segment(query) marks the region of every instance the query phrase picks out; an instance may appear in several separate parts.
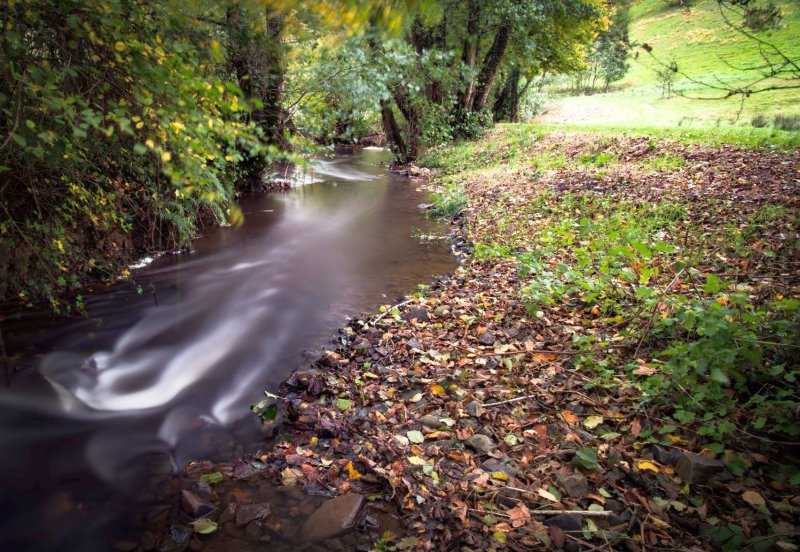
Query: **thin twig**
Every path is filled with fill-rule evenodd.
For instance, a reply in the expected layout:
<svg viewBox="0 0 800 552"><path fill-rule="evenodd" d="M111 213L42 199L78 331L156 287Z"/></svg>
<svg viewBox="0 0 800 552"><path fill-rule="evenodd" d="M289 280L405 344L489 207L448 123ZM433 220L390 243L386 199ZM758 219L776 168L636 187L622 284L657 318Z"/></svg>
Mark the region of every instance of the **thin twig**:
<svg viewBox="0 0 800 552"><path fill-rule="evenodd" d="M371 324L375 324L379 321L385 316L395 309L401 307L414 301L414 297L394 305L388 308L382 313L378 316L372 320Z"/></svg>

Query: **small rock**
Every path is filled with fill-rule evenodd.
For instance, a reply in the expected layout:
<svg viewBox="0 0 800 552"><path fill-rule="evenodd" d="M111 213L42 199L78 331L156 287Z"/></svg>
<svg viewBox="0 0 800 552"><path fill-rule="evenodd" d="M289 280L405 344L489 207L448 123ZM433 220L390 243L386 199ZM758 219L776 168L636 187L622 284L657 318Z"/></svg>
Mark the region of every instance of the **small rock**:
<svg viewBox="0 0 800 552"><path fill-rule="evenodd" d="M235 523L231 521L224 524L224 528L226 533L231 537L240 538L244 536L244 530L236 526Z"/></svg>
<svg viewBox="0 0 800 552"><path fill-rule="evenodd" d="M576 532L581 531L583 524L583 517L579 514L561 514L548 519L543 522L547 526L556 526L565 531L571 531Z"/></svg>
<svg viewBox="0 0 800 552"><path fill-rule="evenodd" d="M483 412L483 408L481 404L477 401L473 400L466 404L465 408L468 414L473 417L480 417Z"/></svg>
<svg viewBox="0 0 800 552"><path fill-rule="evenodd" d="M429 321L429 316L428 312L424 309L411 309L401 314L401 318L406 321L410 321L415 319L419 322L424 322Z"/></svg>
<svg viewBox="0 0 800 552"><path fill-rule="evenodd" d="M173 525L168 530L158 549L161 552L182 552L188 547L191 535L192 535L192 530L183 526Z"/></svg>
<svg viewBox="0 0 800 552"><path fill-rule="evenodd" d="M490 437L480 434L475 434L465 440L465 444L476 451L488 454L496 449L496 445Z"/></svg>
<svg viewBox="0 0 800 552"><path fill-rule="evenodd" d="M437 429L443 425L441 421L439 416L431 415L426 415L420 419L420 423L429 428L433 429Z"/></svg>
<svg viewBox="0 0 800 552"><path fill-rule="evenodd" d="M241 505L236 508L236 512L235 523L237 527L242 527L256 520L260 521L271 514L271 508L269 504L265 503L259 504L251 504Z"/></svg>
<svg viewBox="0 0 800 552"><path fill-rule="evenodd" d="M421 346L420 342L415 338L411 338L413 339L409 339L406 343L406 347L410 349L415 348L419 349Z"/></svg>
<svg viewBox="0 0 800 552"><path fill-rule="evenodd" d="M450 311L444 306L439 306L441 307L437 307L434 311L435 316L442 316Z"/></svg>
<svg viewBox="0 0 800 552"><path fill-rule="evenodd" d="M492 473L499 472L504 473L510 476L515 477L517 474L517 470L513 467L507 463L502 460L494 458L491 458L482 463L481 467L488 472Z"/></svg>
<svg viewBox="0 0 800 552"><path fill-rule="evenodd" d="M486 331L479 336L479 342L484 345L490 346L494 344L496 340L495 336L492 332Z"/></svg>
<svg viewBox="0 0 800 552"><path fill-rule="evenodd" d="M559 479L559 482L569 496L576 499L582 499L590 490L585 476L579 473L576 473L571 475L566 476Z"/></svg>
<svg viewBox="0 0 800 552"><path fill-rule="evenodd" d="M259 520L254 520L248 524L245 530L245 537L251 540L258 540L262 534L263 526L262 522Z"/></svg>
<svg viewBox="0 0 800 552"><path fill-rule="evenodd" d="M301 529L302 539L308 542L318 542L344 534L357 524L365 506L365 500L363 496L358 494L346 494L326 501L310 516Z"/></svg>
<svg viewBox="0 0 800 552"><path fill-rule="evenodd" d="M713 475L723 471L724 466L721 462L695 454L689 453L683 453L677 463L676 472L682 480L691 484L705 484Z"/></svg>
<svg viewBox="0 0 800 552"><path fill-rule="evenodd" d="M651 449L651 451L654 460L664 465L675 466L681 458L681 451L673 448L668 449L655 444Z"/></svg>
<svg viewBox="0 0 800 552"><path fill-rule="evenodd" d="M205 501L193 492L184 490L180 494L180 503L182 510L194 519L196 519L208 515L216 509L214 505Z"/></svg>
<svg viewBox="0 0 800 552"><path fill-rule="evenodd" d="M230 502L225 508L217 521L218 525L223 525L226 523L235 519L236 504L234 502Z"/></svg>

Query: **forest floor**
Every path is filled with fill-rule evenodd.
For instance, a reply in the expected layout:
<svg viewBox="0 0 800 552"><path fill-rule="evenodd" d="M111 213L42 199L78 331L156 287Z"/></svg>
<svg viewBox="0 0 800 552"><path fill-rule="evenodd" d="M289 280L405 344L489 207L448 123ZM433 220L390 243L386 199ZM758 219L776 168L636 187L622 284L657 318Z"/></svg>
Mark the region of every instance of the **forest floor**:
<svg viewBox="0 0 800 552"><path fill-rule="evenodd" d="M455 236L472 252L453 275L343 330L340 348L326 352L313 366L295 373L272 400L260 405L266 426L285 436L268 453L247 459L280 485L341 494L355 493L396 506L404 524L402 534L386 532L374 544L380 550L796 550L800 541L800 399L797 395L798 357L800 155L797 151L545 131L501 125L480 141L451 146L428 155L437 211L452 218ZM233 466L219 478L236 479Z"/></svg>

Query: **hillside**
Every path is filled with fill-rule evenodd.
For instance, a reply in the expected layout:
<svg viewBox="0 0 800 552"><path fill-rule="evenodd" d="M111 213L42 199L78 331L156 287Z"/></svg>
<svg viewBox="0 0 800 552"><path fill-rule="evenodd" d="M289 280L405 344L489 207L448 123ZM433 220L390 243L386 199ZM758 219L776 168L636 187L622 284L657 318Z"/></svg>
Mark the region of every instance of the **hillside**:
<svg viewBox="0 0 800 552"><path fill-rule="evenodd" d="M674 97L665 100L655 74L658 63L639 47L638 56L632 60L628 74L610 93L587 96L566 96L558 87L550 90L551 100L548 111L537 121L552 123L605 124L636 126L696 126L749 125L754 114L762 113L771 119L775 114L800 115L800 89L760 93L746 100L742 108L739 98L723 100L703 100ZM742 84L752 80L754 73L741 70L763 63L757 45L728 27L719 12L715 0L700 0L690 10L669 6L662 0L641 0L632 6L630 34L633 43L652 45L653 56L667 63L675 61L682 72L692 79L711 83ZM778 2L785 15L783 27L763 36L795 59L800 57L800 4L790 1ZM709 95L709 91L680 75L673 86L687 95ZM736 116L741 107L743 111L736 122Z"/></svg>

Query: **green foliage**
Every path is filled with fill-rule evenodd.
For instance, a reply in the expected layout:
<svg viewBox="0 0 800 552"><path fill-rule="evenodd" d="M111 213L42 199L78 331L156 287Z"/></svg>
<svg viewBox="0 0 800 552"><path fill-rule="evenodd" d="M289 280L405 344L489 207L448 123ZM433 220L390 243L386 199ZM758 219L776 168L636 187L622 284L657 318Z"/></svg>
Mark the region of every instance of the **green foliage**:
<svg viewBox="0 0 800 552"><path fill-rule="evenodd" d="M6 216L0 236L0 252L7 260L0 297L50 298L56 308L59 291L77 288L86 277L103 270L132 246L181 247L193 236L198 215L236 222L239 212L230 208L236 164L244 155L263 151L257 129L239 120L247 110L238 88L209 71L224 61L222 47L212 36L163 3L114 0L12 2L0 8L0 23L5 31L0 39L0 131L6 138L0 147L4 185L0 191Z"/></svg>
<svg viewBox="0 0 800 552"><path fill-rule="evenodd" d="M647 400L671 410L677 423L703 422L697 433L715 440L728 439L735 429L769 429L778 434L795 437L800 433L794 412L800 402L792 390L800 373L796 344L800 341L800 301L779 298L762 304L754 304L751 286L727 282L710 273L703 281L679 246L668 241L669 230L685 219L690 207L668 202L651 205L615 201L601 198L543 194L527 210L542 217L524 253L515 254L521 260L521 274L531 282L522 291L532 315L545 306L563 306L591 311L617 327L616 339L631 339L652 350L652 374L648 369L646 377L636 377L637 363L626 366ZM595 352L605 341L592 333L575 337L575 344L586 353L577 362L585 368L592 368L613 385L619 369ZM760 216L752 218L751 240L765 227ZM668 283L681 277L698 283L676 290ZM566 252L567 256L560 264L551 261ZM641 325L644 313L651 322Z"/></svg>

